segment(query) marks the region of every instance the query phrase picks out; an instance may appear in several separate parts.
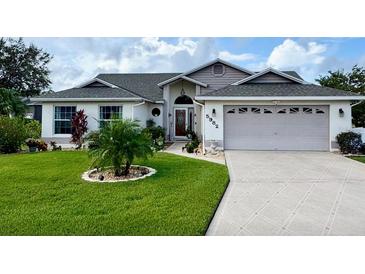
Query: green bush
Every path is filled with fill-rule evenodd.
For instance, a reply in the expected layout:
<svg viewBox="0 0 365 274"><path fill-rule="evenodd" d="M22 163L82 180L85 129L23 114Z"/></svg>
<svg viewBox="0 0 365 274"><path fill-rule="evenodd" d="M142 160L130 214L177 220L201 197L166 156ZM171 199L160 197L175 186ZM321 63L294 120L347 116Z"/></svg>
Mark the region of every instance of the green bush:
<svg viewBox="0 0 365 274"><path fill-rule="evenodd" d="M336 136L337 143L339 144L340 151L345 154L350 154L348 153L354 154L358 153L362 147L363 143L362 144L361 134L356 133L352 132L342 132Z"/></svg>
<svg viewBox="0 0 365 274"><path fill-rule="evenodd" d="M27 135L25 128L23 119L19 118L12 118L5 116L0 116L0 153L12 153L16 152L20 149L22 144L26 141Z"/></svg>
<svg viewBox="0 0 365 274"><path fill-rule="evenodd" d="M25 119L25 128L27 136L27 138L38 139L41 137L41 125L37 120Z"/></svg>
<svg viewBox="0 0 365 274"><path fill-rule="evenodd" d="M100 135L100 132L98 131L91 131L90 133L85 136L85 140L89 149L95 149L99 147L99 143L98 143Z"/></svg>
<svg viewBox="0 0 365 274"><path fill-rule="evenodd" d="M197 135L194 131L188 130L186 135L191 141L188 142L185 146L187 152L189 153L193 153L195 151L193 150L199 147L200 141Z"/></svg>
<svg viewBox="0 0 365 274"><path fill-rule="evenodd" d="M159 126L156 126L154 121L151 119L146 121L146 128L143 129L143 132L150 135L152 139L152 143L151 144L154 149L158 151L164 148L165 144L165 129Z"/></svg>

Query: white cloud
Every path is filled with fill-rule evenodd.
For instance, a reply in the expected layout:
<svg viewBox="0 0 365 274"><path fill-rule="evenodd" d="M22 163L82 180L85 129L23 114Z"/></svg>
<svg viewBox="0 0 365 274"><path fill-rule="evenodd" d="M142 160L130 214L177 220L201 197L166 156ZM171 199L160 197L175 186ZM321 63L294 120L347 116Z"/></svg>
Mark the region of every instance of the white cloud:
<svg viewBox="0 0 365 274"><path fill-rule="evenodd" d="M250 53L236 54L231 53L228 51L220 51L218 55L218 57L224 60L229 61L247 61L255 59L255 55Z"/></svg>
<svg viewBox="0 0 365 274"><path fill-rule="evenodd" d="M309 42L305 45L301 45L297 42L290 39L286 39L283 43L275 47L271 53L267 61L267 65L281 69L290 68L294 68L302 66L313 65L318 65L322 63L325 58L322 54L327 51L327 46L323 44L319 44L316 42Z"/></svg>
<svg viewBox="0 0 365 274"><path fill-rule="evenodd" d="M215 40L211 38L192 39L188 38L171 39L149 38L32 38L27 40L51 53L54 57L49 66L51 72L52 88L56 91L72 87L95 76L99 73L106 73L111 72L115 73L142 72L181 72L208 61L217 56L218 52L215 46Z"/></svg>
<svg viewBox="0 0 365 274"><path fill-rule="evenodd" d="M330 60L326 55L327 45L312 41L300 43L291 39L286 39L283 43L273 48L273 49L266 61L261 62L257 64L257 70L261 70L268 66L283 70L294 70L300 74L306 81L312 81L318 77L318 76L328 64Z"/></svg>

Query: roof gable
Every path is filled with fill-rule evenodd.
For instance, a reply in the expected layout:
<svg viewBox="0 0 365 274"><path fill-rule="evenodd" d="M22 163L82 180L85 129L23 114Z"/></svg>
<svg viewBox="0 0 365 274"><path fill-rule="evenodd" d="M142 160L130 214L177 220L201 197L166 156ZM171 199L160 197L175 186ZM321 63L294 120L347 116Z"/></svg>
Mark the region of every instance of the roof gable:
<svg viewBox="0 0 365 274"><path fill-rule="evenodd" d="M81 85L76 86L75 88L95 87L105 87L116 88L118 87L108 82L101 79L99 79L96 77L94 78L89 80L80 84Z"/></svg>
<svg viewBox="0 0 365 274"><path fill-rule="evenodd" d="M303 80L293 76L281 71L277 70L273 68L267 68L267 69L236 82L231 85L239 85L247 83L297 83L302 84L306 83Z"/></svg>
<svg viewBox="0 0 365 274"><path fill-rule="evenodd" d="M158 83L158 86L162 87L163 86L179 79L185 76L185 77L190 75L205 68L213 65L217 63L220 63L227 66L246 73L247 74L252 75L255 73L251 71L240 67L231 63L227 62L218 58L214 60L204 64L200 66L180 74L165 81Z"/></svg>
<svg viewBox="0 0 365 274"><path fill-rule="evenodd" d="M161 88L157 84L160 82L173 77L181 73L116 73L114 74L99 74L96 78L103 80L119 87L127 90L137 95L152 101L159 101L163 100L163 92Z"/></svg>

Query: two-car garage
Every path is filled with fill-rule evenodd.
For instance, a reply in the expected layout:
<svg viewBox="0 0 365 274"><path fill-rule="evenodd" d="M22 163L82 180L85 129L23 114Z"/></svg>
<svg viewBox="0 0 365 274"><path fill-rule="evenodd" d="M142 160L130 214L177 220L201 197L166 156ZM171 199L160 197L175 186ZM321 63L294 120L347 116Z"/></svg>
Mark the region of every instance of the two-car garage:
<svg viewBox="0 0 365 274"><path fill-rule="evenodd" d="M329 106L310 105L306 106L286 105L267 106L259 105L232 105L230 106L224 106L224 149L264 150L304 150L325 151L329 151Z"/></svg>

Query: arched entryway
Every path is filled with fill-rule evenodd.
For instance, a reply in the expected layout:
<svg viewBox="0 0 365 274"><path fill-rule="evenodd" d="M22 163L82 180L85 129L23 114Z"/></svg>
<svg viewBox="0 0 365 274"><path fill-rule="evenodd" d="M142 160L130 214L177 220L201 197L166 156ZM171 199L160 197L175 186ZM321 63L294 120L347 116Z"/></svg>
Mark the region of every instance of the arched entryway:
<svg viewBox="0 0 365 274"><path fill-rule="evenodd" d="M175 107L174 108L174 125L175 137L185 137L186 135L186 131L189 130L193 130L194 120L194 110L193 99L187 95L184 94L176 98L174 102Z"/></svg>

